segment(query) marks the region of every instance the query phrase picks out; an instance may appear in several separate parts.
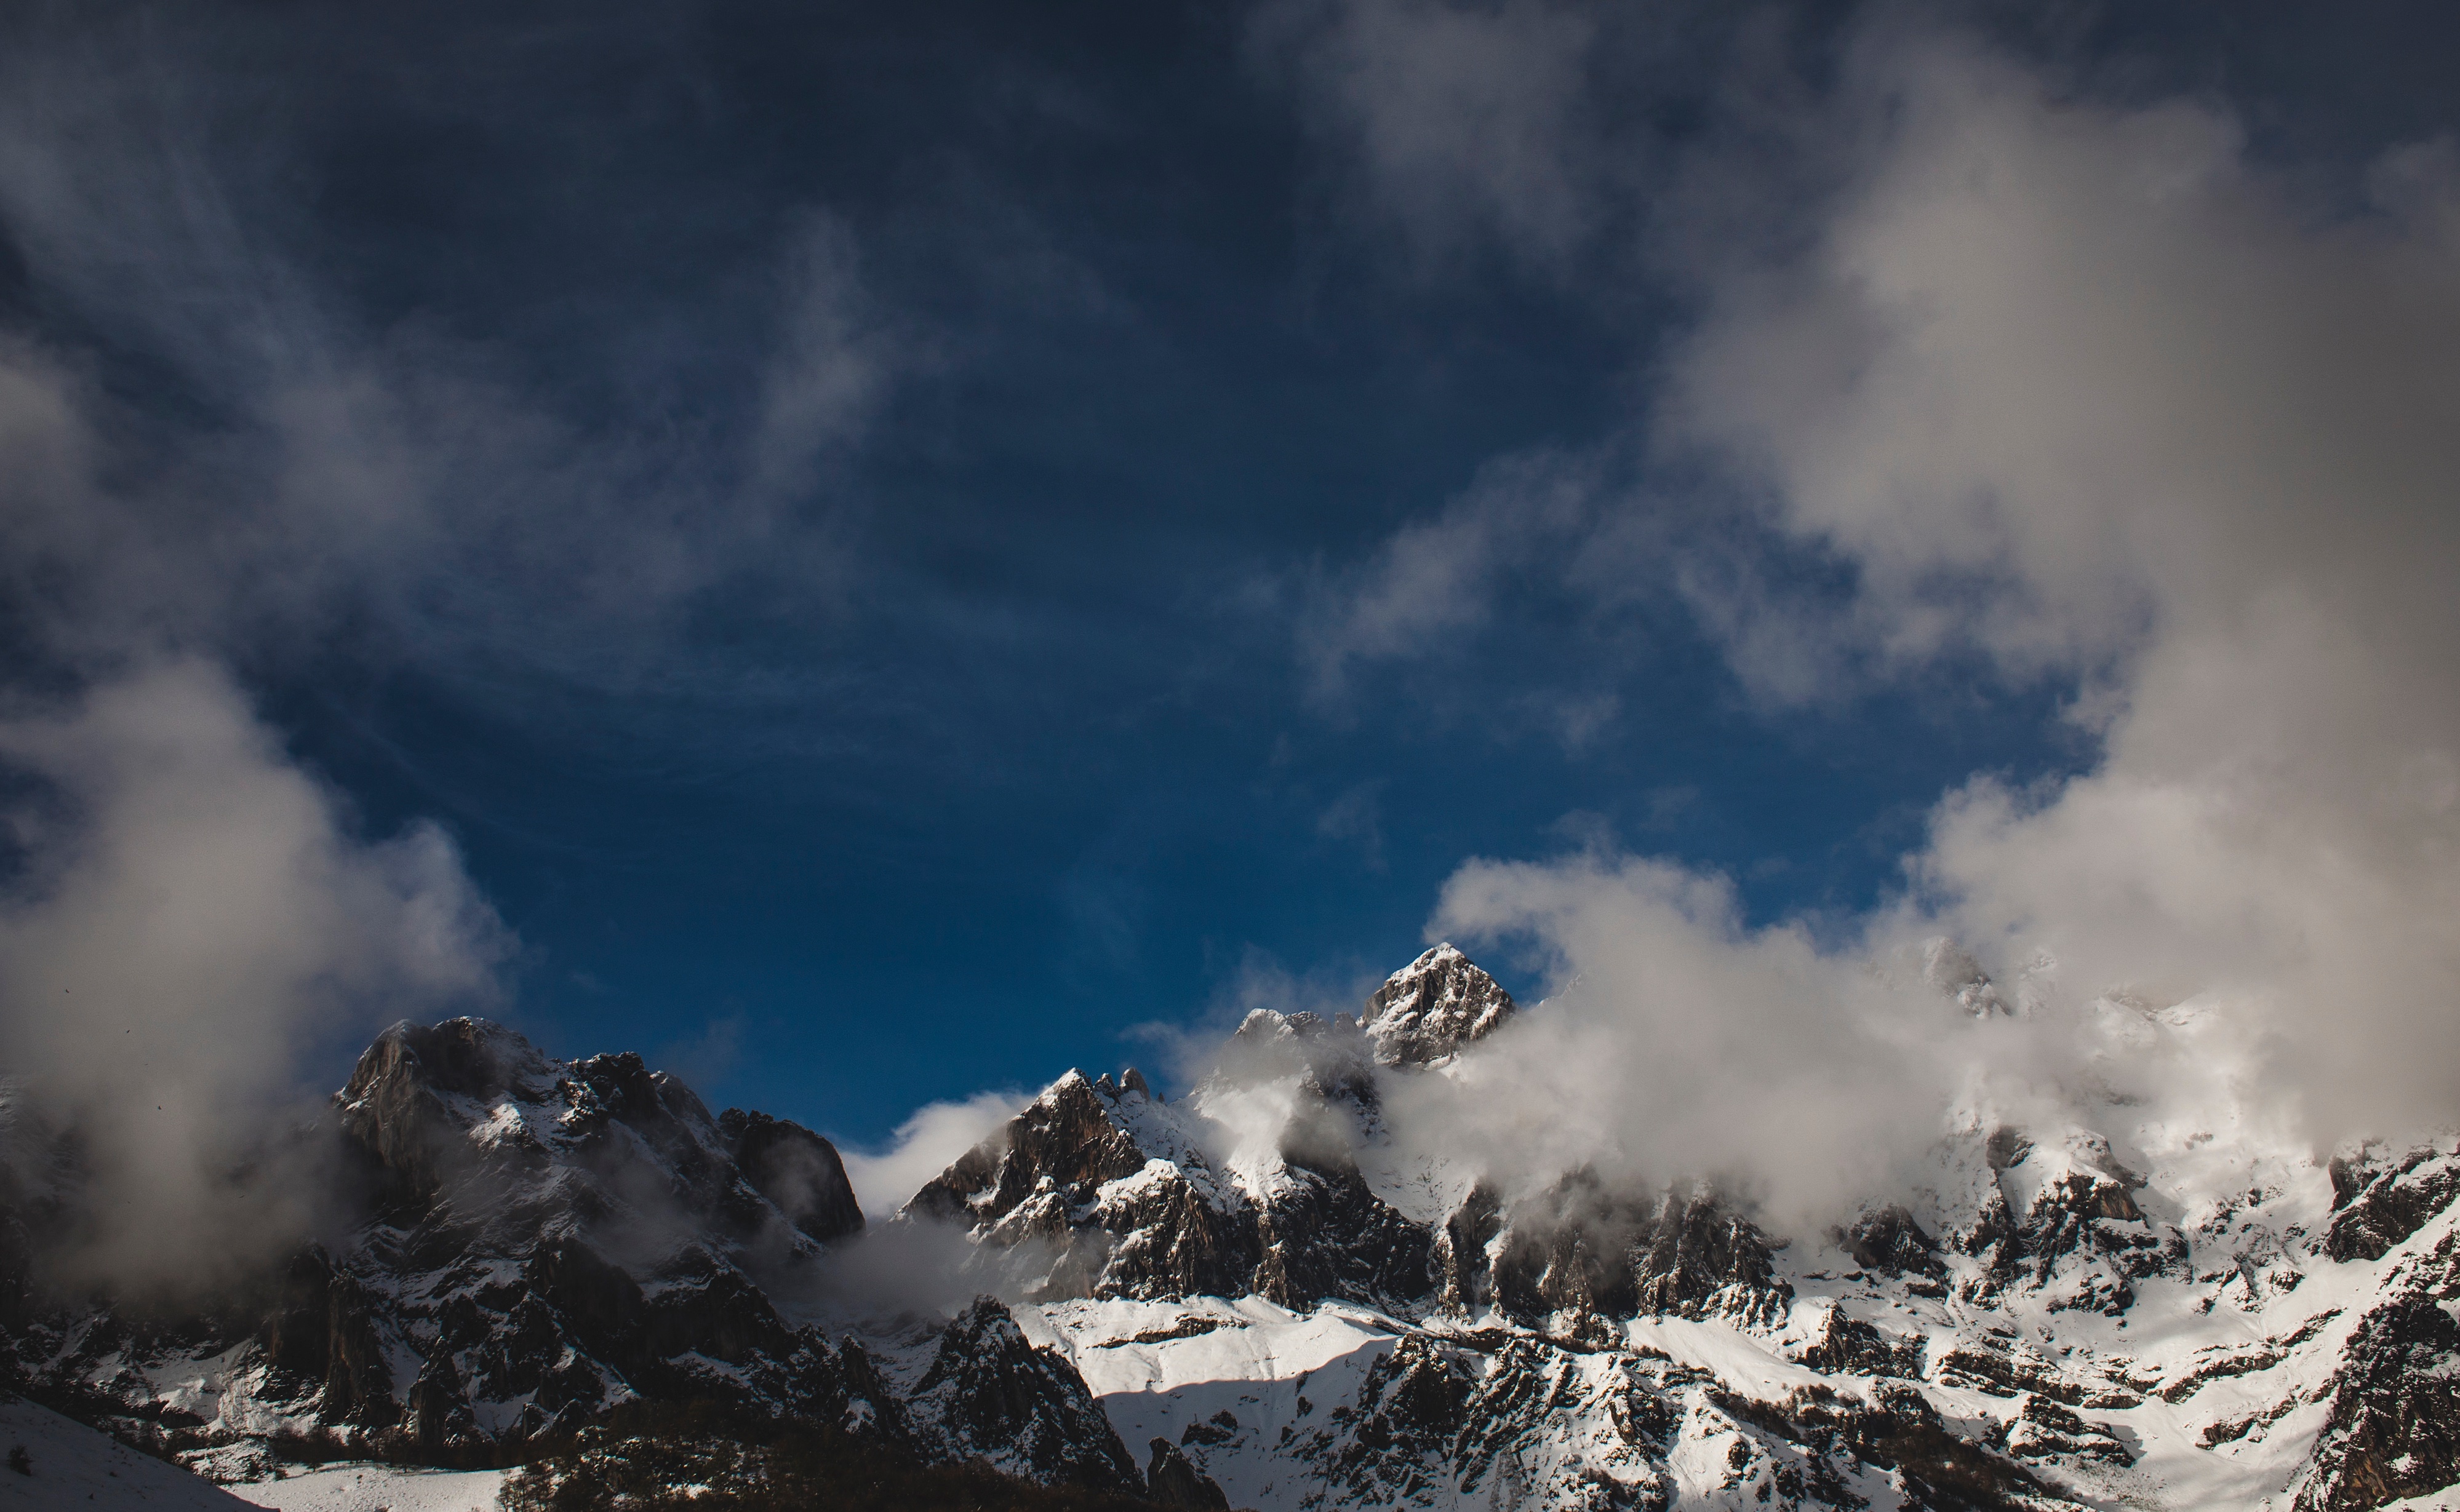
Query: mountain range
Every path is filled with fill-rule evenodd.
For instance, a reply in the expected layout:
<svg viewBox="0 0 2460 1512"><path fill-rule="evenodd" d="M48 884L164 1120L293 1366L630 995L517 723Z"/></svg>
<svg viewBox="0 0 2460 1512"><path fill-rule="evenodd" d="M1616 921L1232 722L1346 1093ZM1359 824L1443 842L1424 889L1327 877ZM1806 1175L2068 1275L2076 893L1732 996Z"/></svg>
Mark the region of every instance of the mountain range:
<svg viewBox="0 0 2460 1512"><path fill-rule="evenodd" d="M1707 1172L1646 1181L1607 1161L1534 1173L1490 1166L1395 1117L1419 1089L1525 1099L1545 1119L1544 1091L1474 1081L1485 1042L1536 1016L1449 944L1395 972L1352 1016L1251 1012L1183 1097L1166 1100L1142 1074L1065 1075L890 1213L862 1213L835 1146L797 1124L702 1101L631 1053L556 1060L506 1027L470 1018L386 1029L317 1122L290 1133L275 1168L318 1189L316 1232L199 1295L152 1300L100 1291L74 1269L92 1186L80 1128L46 1120L36 1089L0 1082L0 1361L22 1393L224 1481L258 1478L303 1451L510 1460L632 1404L705 1401L754 1418L826 1425L930 1463L978 1462L1020 1479L1198 1508L2271 1508L2298 1512L2431 1506L2460 1480L2460 1146L2442 1134L2306 1150L2242 1118L2183 1119L2084 1087L2050 1113L1943 1108L1939 1139L1889 1191L1834 1194L1832 1223L1777 1222L1742 1179ZM2107 996L2090 1006L2144 1054L2195 1043L2214 1009ZM2028 1012L1944 942L1927 974L1948 1019Z"/></svg>

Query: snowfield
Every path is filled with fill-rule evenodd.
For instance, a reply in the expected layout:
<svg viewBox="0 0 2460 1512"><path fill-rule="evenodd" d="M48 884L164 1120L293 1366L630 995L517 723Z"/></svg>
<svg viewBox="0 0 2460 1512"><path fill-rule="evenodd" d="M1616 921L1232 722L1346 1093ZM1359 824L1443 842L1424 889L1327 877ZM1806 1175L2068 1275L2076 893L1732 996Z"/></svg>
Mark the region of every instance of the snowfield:
<svg viewBox="0 0 2460 1512"><path fill-rule="evenodd" d="M343 1464L298 1473L282 1480L234 1485L227 1489L240 1501L283 1512L495 1512L504 1471L435 1471L371 1464Z"/></svg>
<svg viewBox="0 0 2460 1512"><path fill-rule="evenodd" d="M166 1512L245 1512L246 1503L184 1469L130 1449L96 1431L25 1400L0 1401L0 1454L22 1446L28 1453L31 1475L0 1465L0 1508L40 1509L47 1512L91 1504L99 1507L138 1507Z"/></svg>

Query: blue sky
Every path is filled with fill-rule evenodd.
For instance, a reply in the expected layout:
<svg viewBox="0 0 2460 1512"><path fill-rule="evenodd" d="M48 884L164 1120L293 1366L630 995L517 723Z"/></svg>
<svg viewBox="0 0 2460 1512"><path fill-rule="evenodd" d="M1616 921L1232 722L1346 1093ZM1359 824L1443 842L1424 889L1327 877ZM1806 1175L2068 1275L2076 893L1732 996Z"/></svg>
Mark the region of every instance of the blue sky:
<svg viewBox="0 0 2460 1512"><path fill-rule="evenodd" d="M2126 638L2026 659L1983 633L1905 657L1853 627L1875 565L1852 539L1770 526L1771 482L1670 431L1664 410L1738 262L1781 266L1870 165L1828 138L1873 57L1955 42L2063 105L2108 115L2181 101L2237 125L2237 158L2330 220L2386 152L2450 131L2449 23L2428 8L2240 6L1587 10L1296 1L1271 6L32 7L16 13L0 129L0 328L75 423L83 490L11 508L5 626L16 708L49 709L161 657L203 658L362 845L435 823L499 926L477 1003L566 1055L637 1047L704 1091L871 1144L921 1103L1165 1054L1142 1026L1211 1023L1262 991L1338 1002L1420 950L1445 883L1469 860L1635 852L1731 878L1747 919L1844 936L1902 890L1940 797L1984 773L2025 790L2093 771L2106 752L2078 701L2127 671ZM280 1025L302 1078L329 1082L403 998L373 981ZM1516 992L1541 991L1546 962L1507 937L1475 950ZM1752 649L1761 618L1801 630L1777 666ZM19 830L21 893L47 874L42 832Z"/></svg>

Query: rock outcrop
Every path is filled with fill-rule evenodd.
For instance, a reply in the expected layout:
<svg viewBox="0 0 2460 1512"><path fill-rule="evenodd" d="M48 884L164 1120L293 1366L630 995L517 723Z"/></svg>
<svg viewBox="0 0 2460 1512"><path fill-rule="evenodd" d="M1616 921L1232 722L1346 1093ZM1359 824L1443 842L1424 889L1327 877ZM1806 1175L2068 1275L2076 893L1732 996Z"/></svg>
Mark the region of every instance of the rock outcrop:
<svg viewBox="0 0 2460 1512"><path fill-rule="evenodd" d="M1173 1299L1201 1294L1266 1296L1285 1306L1306 1307L1330 1296L1370 1302L1420 1297L1430 1290L1430 1230L1404 1218L1370 1190L1354 1165L1335 1154L1281 1153L1254 1171L1232 1170L1209 1146L1220 1138L1197 1106L1167 1104L1146 1092L1071 1072L923 1188L904 1210L905 1217L960 1225L1037 1299L1075 1296Z"/></svg>
<svg viewBox="0 0 2460 1512"><path fill-rule="evenodd" d="M1138 1492L1144 1483L1108 1419L1066 1357L1030 1345L1005 1306L986 1295L962 1312L942 1333L927 1368L902 1405L912 1430L939 1458L955 1462L980 1461L1005 1473L1046 1484L1072 1486L1091 1491Z"/></svg>
<svg viewBox="0 0 2460 1512"><path fill-rule="evenodd" d="M1150 1460L1146 1472L1146 1481L1151 1499L1157 1506L1192 1512L1229 1512L1229 1502L1218 1483L1198 1469L1178 1447L1166 1438L1156 1438L1150 1441Z"/></svg>
<svg viewBox="0 0 2460 1512"><path fill-rule="evenodd" d="M1611 1334L1605 1323L1644 1313L1693 1318L1719 1317L1743 1325L1766 1325L1783 1316L1792 1299L1791 1288L1773 1272L1770 1246L1751 1222L1728 1208L1711 1186L1698 1184L1647 1196L1622 1191L1582 1168L1516 1209L1493 1264L1492 1292L1508 1312L1536 1325L1552 1318L1575 1334Z"/></svg>
<svg viewBox="0 0 2460 1512"><path fill-rule="evenodd" d="M1450 943L1436 945L1392 976L1370 997L1361 1017L1361 1027L1374 1047L1375 1060L1386 1065L1422 1066L1439 1063L1509 1022L1516 1011L1514 1001L1493 978Z"/></svg>
<svg viewBox="0 0 2460 1512"><path fill-rule="evenodd" d="M795 1124L761 1113L731 1108L719 1116L718 1125L726 1139L730 1155L748 1182L807 1237L823 1244L859 1232L865 1223L838 1152L828 1140Z"/></svg>

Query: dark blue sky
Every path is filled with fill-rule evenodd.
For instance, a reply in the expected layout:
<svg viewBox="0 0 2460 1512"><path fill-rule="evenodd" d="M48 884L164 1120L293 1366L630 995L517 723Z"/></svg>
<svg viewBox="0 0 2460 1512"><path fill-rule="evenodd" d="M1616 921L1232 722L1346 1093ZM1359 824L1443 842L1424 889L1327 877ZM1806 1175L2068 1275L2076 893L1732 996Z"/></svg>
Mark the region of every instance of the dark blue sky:
<svg viewBox="0 0 2460 1512"><path fill-rule="evenodd" d="M1747 695L1665 566L1697 546L1725 485L1649 447L1653 374L1694 293L1664 249L1692 225L1704 162L1793 171L1758 123L1824 89L1841 47L1912 12L1661 10L1597 19L1547 120L1576 138L1560 235L1516 245L1442 186L1376 195L1364 150L1322 101L1337 6L29 6L17 11L11 142L67 176L12 179L0 276L5 324L74 362L104 398L122 466L203 540L266 528L273 565L169 635L224 655L296 755L350 797L369 834L436 818L521 944L505 1013L562 1055L630 1047L687 1071L712 1103L750 1103L867 1142L923 1102L1156 1055L1132 1029L1216 1016L1257 959L1344 987L1414 955L1443 880L1468 857L1545 855L1601 838L1731 873L1755 917L1849 915L1887 892L1940 793L1982 769L2027 781L2092 759L2056 709L2072 689L1942 672L1777 709ZM2449 28L2425 7L2212 6L2002 8L1991 44L2101 94L2225 98L2271 160L2333 170L2448 125ZM1530 526L1493 539L1477 612L1430 617L1407 655L1323 651L1386 544L1531 457L1567 458L1644 537L1586 557L1577 593ZM432 532L321 537L266 500L340 484L293 465L299 395L363 392L384 393L383 424L334 432L421 499ZM27 684L78 675L22 583L11 610ZM806 441L776 451L779 406L801 392ZM1815 596L1826 563L1768 563ZM841 368L793 367L816 343Z"/></svg>

